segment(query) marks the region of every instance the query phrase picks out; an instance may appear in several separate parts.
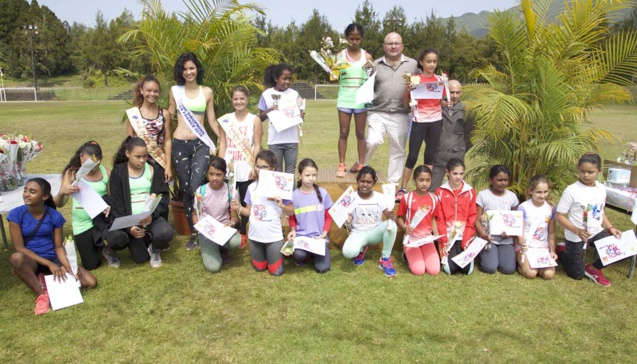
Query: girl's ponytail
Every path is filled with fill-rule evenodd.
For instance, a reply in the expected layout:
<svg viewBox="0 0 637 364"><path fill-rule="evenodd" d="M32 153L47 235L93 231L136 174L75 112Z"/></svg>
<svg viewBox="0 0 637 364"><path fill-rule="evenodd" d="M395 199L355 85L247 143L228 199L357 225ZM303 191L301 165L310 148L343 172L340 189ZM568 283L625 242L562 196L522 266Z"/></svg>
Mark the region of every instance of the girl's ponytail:
<svg viewBox="0 0 637 364"><path fill-rule="evenodd" d="M141 138L135 137L127 136L122 143L115 155L113 159L113 166L117 165L117 164L129 161L126 155L126 151L132 151L133 147L138 146L146 148L146 144Z"/></svg>

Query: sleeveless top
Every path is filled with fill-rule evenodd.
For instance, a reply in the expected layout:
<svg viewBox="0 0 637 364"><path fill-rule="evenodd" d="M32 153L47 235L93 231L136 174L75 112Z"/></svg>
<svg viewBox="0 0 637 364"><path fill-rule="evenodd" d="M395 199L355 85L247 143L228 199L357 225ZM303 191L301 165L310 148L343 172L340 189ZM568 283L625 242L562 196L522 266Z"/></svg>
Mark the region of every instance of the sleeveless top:
<svg viewBox="0 0 637 364"><path fill-rule="evenodd" d="M201 115L205 113L206 109L206 99L203 90L202 86L199 86L199 91L198 95L194 98L190 98L186 96L184 91L184 96L182 100L185 107L187 107L193 114L197 114ZM184 87L183 85L178 87Z"/></svg>
<svg viewBox="0 0 637 364"><path fill-rule="evenodd" d="M138 177L129 177L129 182L131 197L131 210L132 214L137 214L143 212L144 210L146 198L150 195L150 193L152 182L152 178L150 169L150 165L146 162L143 173Z"/></svg>
<svg viewBox="0 0 637 364"><path fill-rule="evenodd" d="M337 101L337 107L343 108L360 109L366 108L364 103L358 104L355 102L356 98L356 92L368 78L363 66L367 62L366 57L367 52L362 49L361 50L360 60L352 60L349 56L346 48L337 55L337 61L345 62L349 63L350 67L341 70L339 91Z"/></svg>
<svg viewBox="0 0 637 364"><path fill-rule="evenodd" d="M226 146L225 160L229 163L231 159L234 164L236 182L244 182L249 180L249 174L251 169L250 165L236 147L233 141L226 135ZM249 112L243 121L238 121L234 112L226 115L230 121L235 123L241 133L247 139L251 146L254 146L254 121L257 116Z"/></svg>
<svg viewBox="0 0 637 364"><path fill-rule="evenodd" d="M145 116L141 114L141 108L140 113L144 122L145 127L151 137L156 140L157 145L162 149L164 148L164 136L165 120L163 114L163 110L160 106L158 109L158 115L153 119L147 119Z"/></svg>
<svg viewBox="0 0 637 364"><path fill-rule="evenodd" d="M92 228L93 226L92 220L84 208L79 204L75 198L72 198L72 226L74 235L78 235ZM90 181L83 178L84 181L88 184L96 191L98 195L103 196L107 194L108 176L105 167L100 164L99 168L102 174L102 178L97 181Z"/></svg>

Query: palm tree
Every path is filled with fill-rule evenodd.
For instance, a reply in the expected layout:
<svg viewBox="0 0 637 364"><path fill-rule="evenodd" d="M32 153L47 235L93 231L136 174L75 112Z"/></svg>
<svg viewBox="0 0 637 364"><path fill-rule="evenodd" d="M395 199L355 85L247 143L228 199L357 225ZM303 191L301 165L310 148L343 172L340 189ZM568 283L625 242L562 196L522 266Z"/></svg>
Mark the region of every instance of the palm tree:
<svg viewBox="0 0 637 364"><path fill-rule="evenodd" d="M214 101L216 114L221 115L232 110L230 99L230 90L237 85L242 85L252 91L262 90L263 71L267 65L278 62L282 55L274 49L257 47L257 35L261 31L251 23L251 13L263 14L262 9L253 3L241 4L235 0L183 0L188 12L181 12L177 15L165 13L160 0L139 0L144 6L142 18L134 27L119 38L121 42L132 42L136 45L130 55L150 65L152 71L165 86L172 83L174 61L184 52L195 52L205 69L204 84L212 89L215 95ZM164 101L168 98L167 86L161 96Z"/></svg>
<svg viewBox="0 0 637 364"><path fill-rule="evenodd" d="M476 117L476 129L472 138L474 146L469 152L477 167L471 171L471 177L484 176L492 164L503 164L512 169L511 189L521 196L530 177L539 173L546 173L559 191L573 180L576 161L584 153L598 150L600 141L613 139L610 133L592 128L586 123L587 113L593 109L616 103L631 101L631 95L626 86L634 86L629 76L637 70L637 34L634 30L612 34L608 21L615 11L630 6L630 1L617 0L611 1L584 0L564 2L564 10L560 13L556 22L549 22L547 16L553 0L520 0L520 14L512 12L496 12L490 19L489 35L496 44L500 62L496 65L483 61L472 73L472 77L486 80L484 84L473 85L467 88L469 110Z"/></svg>

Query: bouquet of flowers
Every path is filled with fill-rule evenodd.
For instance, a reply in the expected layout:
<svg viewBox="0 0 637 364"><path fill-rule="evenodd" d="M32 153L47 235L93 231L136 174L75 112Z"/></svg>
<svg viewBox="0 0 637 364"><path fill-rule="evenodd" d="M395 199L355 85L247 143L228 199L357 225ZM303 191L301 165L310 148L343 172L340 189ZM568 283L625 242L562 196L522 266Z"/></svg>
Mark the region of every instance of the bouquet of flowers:
<svg viewBox="0 0 637 364"><path fill-rule="evenodd" d="M335 81L339 79L341 70L350 67L349 63L345 62L338 62L336 59L336 55L339 51L333 51L334 43L331 37L324 37L322 40L321 48L319 52L312 50L310 53L311 57L327 72L330 74L330 80ZM344 39L340 39L338 44L344 45L342 44L349 45L348 41Z"/></svg>
<svg viewBox="0 0 637 364"><path fill-rule="evenodd" d="M14 135L0 134L0 190L6 191L15 189L26 181L26 163L35 158L42 150L42 146L40 143L26 135Z"/></svg>
<svg viewBox="0 0 637 364"><path fill-rule="evenodd" d="M617 162L621 163L623 162L626 164L633 164L637 163L637 142L630 142L626 144L626 146L621 155L617 158Z"/></svg>

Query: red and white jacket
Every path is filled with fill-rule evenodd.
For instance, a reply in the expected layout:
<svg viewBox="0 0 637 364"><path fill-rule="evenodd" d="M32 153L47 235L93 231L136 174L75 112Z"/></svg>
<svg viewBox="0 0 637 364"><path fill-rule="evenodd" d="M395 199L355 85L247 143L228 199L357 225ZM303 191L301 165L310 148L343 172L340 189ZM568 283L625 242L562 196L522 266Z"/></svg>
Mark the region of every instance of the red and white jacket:
<svg viewBox="0 0 637 364"><path fill-rule="evenodd" d="M477 218L476 191L464 181L458 195L455 194L448 181L436 190L436 194L439 199L442 212L444 216L450 242L452 237L450 236L454 231L454 227L456 227L456 233L462 233L462 241L461 245L462 249L466 248L470 239L474 237L475 233L475 225ZM457 225L464 225L463 227Z"/></svg>

